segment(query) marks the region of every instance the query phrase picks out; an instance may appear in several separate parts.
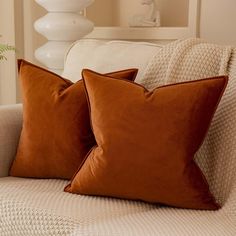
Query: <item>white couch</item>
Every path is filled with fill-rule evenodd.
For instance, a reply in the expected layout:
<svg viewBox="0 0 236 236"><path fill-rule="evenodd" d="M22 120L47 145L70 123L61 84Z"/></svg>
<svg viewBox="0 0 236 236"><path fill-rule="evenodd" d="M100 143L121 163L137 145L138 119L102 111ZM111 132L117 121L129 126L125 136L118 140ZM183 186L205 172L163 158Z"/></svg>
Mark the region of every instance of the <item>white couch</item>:
<svg viewBox="0 0 236 236"><path fill-rule="evenodd" d="M223 206L220 211L200 211L177 209L142 203L133 201L75 195L63 192L63 188L69 181L57 180L45 180L8 177L8 171L16 151L22 124L22 106L17 104L12 106L1 106L0 111L0 231L0 236L58 236L145 236L236 236L236 202L235 181L228 179L227 173L222 173L222 178L226 178L232 185L226 199L222 202ZM80 77L80 73L83 68L90 68L102 73L133 67L139 68L139 73L136 82L140 81L149 61L160 50L162 46L147 43L107 42L91 40L83 40L74 44L67 54L63 76L73 81L77 81ZM232 59L229 71L231 79L236 79L236 60ZM236 159L235 152L231 152ZM225 156L226 163L229 157ZM236 93L232 99L236 99ZM236 142L234 147L236 150Z"/></svg>

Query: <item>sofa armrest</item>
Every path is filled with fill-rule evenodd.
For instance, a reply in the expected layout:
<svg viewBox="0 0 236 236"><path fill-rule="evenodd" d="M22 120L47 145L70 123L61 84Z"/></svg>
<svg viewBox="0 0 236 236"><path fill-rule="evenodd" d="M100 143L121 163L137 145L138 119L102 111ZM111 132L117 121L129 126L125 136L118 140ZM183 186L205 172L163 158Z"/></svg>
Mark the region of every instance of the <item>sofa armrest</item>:
<svg viewBox="0 0 236 236"><path fill-rule="evenodd" d="M21 131L22 127L22 105L20 104L16 104L18 105L0 106L0 177L3 177L8 176L9 169L12 162L15 156L18 144Z"/></svg>

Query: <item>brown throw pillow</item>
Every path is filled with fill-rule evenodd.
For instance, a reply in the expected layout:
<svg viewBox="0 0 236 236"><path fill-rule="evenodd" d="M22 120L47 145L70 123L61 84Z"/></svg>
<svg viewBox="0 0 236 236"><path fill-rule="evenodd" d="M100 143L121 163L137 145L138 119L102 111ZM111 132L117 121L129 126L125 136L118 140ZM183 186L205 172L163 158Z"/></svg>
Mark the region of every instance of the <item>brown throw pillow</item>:
<svg viewBox="0 0 236 236"><path fill-rule="evenodd" d="M95 145L95 140L90 126L90 122L88 106L84 85L82 80L74 83L55 74L23 60L19 60L19 75L22 89L23 103L23 127L18 148L16 157L10 171L10 176L44 178L53 178L70 179L78 168L89 150ZM109 74L110 76L132 80L136 77L137 69L130 69Z"/></svg>
<svg viewBox="0 0 236 236"><path fill-rule="evenodd" d="M71 184L66 187L65 191L78 194L108 196L128 199L141 200L152 203L160 203L176 207L196 209L217 210L219 206L210 192L207 182L203 174L193 159L196 152L202 143L206 134L215 111L229 79L225 76L214 78L163 86L149 92L140 85L122 80L112 79L88 70L83 70L83 76L88 96L91 112L91 121L97 144L90 152L74 177Z"/></svg>

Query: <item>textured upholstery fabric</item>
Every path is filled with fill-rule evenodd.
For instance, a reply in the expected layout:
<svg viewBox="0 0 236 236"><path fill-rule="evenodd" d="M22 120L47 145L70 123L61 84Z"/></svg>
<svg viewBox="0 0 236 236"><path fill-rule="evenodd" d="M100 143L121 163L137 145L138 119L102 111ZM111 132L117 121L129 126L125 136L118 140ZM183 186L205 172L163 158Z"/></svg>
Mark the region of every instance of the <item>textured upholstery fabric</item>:
<svg viewBox="0 0 236 236"><path fill-rule="evenodd" d="M217 211L202 211L186 210L157 206L134 201L128 201L109 198L82 196L63 192L63 187L69 182L61 180L36 180L10 177L0 179L0 210L1 214L0 223L0 235L3 236L145 236L211 236L232 236L236 235L236 218L234 214L230 215L228 210L228 204L224 208Z"/></svg>
<svg viewBox="0 0 236 236"><path fill-rule="evenodd" d="M194 155L199 148L206 134L212 118L226 86L228 78L224 76L184 83L180 83L169 86L159 87L150 92L138 84L123 80L107 77L89 70L83 70L83 75L91 112L91 123L97 144L90 152L86 159L80 167L71 184L65 189L69 192L88 195L107 196L145 201L155 203L160 203L172 206L186 208L216 210L218 206L209 191L209 187L199 168L193 160Z"/></svg>
<svg viewBox="0 0 236 236"><path fill-rule="evenodd" d="M8 176L10 166L15 156L19 140L20 134L22 127L22 105L20 104L18 105L4 106L0 106L0 177Z"/></svg>
<svg viewBox="0 0 236 236"><path fill-rule="evenodd" d="M82 196L64 193L62 189L69 182L60 180L43 180L21 179L12 177L0 178L0 228L1 236L98 236L171 236L236 236L236 230L236 152L236 68L236 48L230 56L230 63L226 71L229 75L229 82L206 139L196 159L204 171L213 192L217 199L224 206L217 212L185 210L155 206L137 202L123 201L115 199L91 197ZM0 107L0 162L11 163L16 149L22 123L21 106ZM196 50L195 58L191 61L189 69L179 73L178 79L195 69L194 63L204 59L201 55L206 50L205 56L213 55L215 60L223 55L217 48L222 46L214 45L215 49L210 51L207 45L203 45ZM211 66L210 60L204 61L206 70L213 68L213 74L208 72L208 76L219 75L219 69ZM75 46L69 53L68 58L74 63L80 56ZM78 65L72 65L67 61L68 75L72 77L76 75L68 68L74 68ZM8 163L0 168L3 173L7 172ZM215 137L212 141L210 137Z"/></svg>
<svg viewBox="0 0 236 236"><path fill-rule="evenodd" d="M23 127L16 156L10 171L10 176L44 178L51 178L70 179L82 162L87 153L96 144L90 125L89 111L84 88L82 81L74 83L46 70L22 60L19 63L19 75L22 89L23 103ZM133 80L137 74L137 69L131 69L112 73L112 77L123 78Z"/></svg>

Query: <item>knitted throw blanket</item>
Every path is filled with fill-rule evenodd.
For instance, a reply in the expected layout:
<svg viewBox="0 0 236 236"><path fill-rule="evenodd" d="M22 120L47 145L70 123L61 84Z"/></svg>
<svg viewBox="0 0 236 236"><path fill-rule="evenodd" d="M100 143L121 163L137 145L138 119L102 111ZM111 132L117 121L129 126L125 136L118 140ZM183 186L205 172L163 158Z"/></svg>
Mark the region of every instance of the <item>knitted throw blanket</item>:
<svg viewBox="0 0 236 236"><path fill-rule="evenodd" d="M230 47L210 44L198 39L186 39L188 40L177 41L168 45L163 47L154 57L150 62L141 81L137 81L150 90L158 86L185 81L201 79L221 75L229 74L230 77L228 86L217 110L206 138L202 146L196 155L195 159L203 171L209 183L210 187L218 202L226 208L228 200L230 212L234 208L234 213L236 216L236 178L234 177L236 172L236 67L236 60L235 51ZM235 199L234 203L230 198Z"/></svg>
<svg viewBox="0 0 236 236"><path fill-rule="evenodd" d="M227 67L231 53L232 49L229 47L222 46L206 43L202 40L198 39L188 39L186 40L179 40L165 46L159 51L149 63L143 77L141 81L137 81L146 87L146 88L151 90L158 86L173 83L184 81L201 79L204 78L227 74Z"/></svg>

